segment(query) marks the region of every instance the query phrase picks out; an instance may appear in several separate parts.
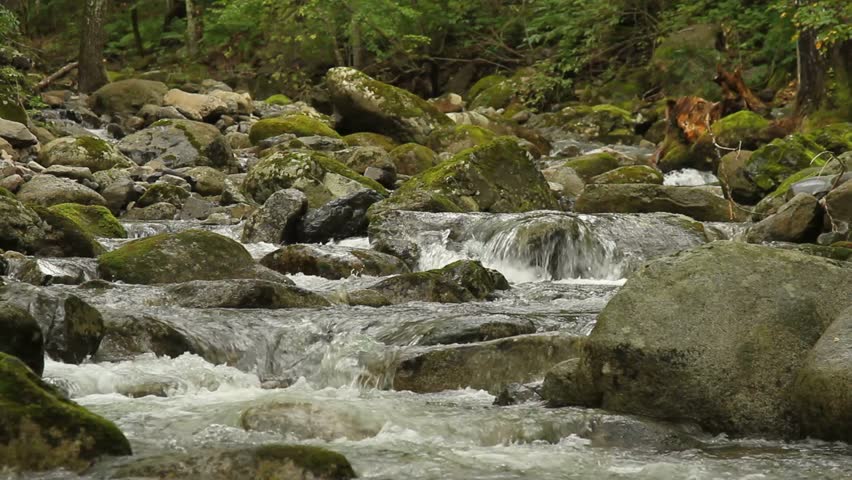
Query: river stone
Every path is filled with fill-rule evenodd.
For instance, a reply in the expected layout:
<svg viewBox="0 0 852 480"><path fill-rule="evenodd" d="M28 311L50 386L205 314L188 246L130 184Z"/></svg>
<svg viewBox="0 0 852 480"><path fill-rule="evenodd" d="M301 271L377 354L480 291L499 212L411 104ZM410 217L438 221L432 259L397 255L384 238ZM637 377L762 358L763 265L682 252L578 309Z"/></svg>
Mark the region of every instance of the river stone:
<svg viewBox="0 0 852 480"><path fill-rule="evenodd" d="M167 107L148 104L144 106L138 111L137 116L141 117L144 121L146 126L147 126L159 120L166 119L186 119L186 117L179 112L175 107L171 106Z"/></svg>
<svg viewBox="0 0 852 480"><path fill-rule="evenodd" d="M438 269L421 272L404 273L381 281L368 288L377 292L395 304L416 301L450 303L460 303L488 299L498 290L509 290L508 281L497 271L485 268L478 261L460 260Z"/></svg>
<svg viewBox="0 0 852 480"><path fill-rule="evenodd" d="M38 245L44 236L46 227L36 212L19 201L11 194L4 190L0 189L0 249L18 251L24 253L35 253L38 249Z"/></svg>
<svg viewBox="0 0 852 480"><path fill-rule="evenodd" d="M136 207L132 208L125 213L122 218L126 220L146 221L169 220L173 220L176 216L178 212L178 208L171 203L163 202L159 202L146 207L140 208Z"/></svg>
<svg viewBox="0 0 852 480"><path fill-rule="evenodd" d="M231 91L219 90L209 91L207 94L222 101L226 104L226 114L234 116L237 115L251 115L254 111L253 103L249 94L245 93L239 93Z"/></svg>
<svg viewBox="0 0 852 480"><path fill-rule="evenodd" d="M214 168L205 166L194 167L186 171L186 174L194 180L195 191L204 196L212 196L221 195L224 190L227 177L223 172Z"/></svg>
<svg viewBox="0 0 852 480"><path fill-rule="evenodd" d="M126 178L121 178L113 182L101 191L101 194L107 202L107 206L114 215L118 215L130 202L135 202L145 191L142 187L137 185L130 177Z"/></svg>
<svg viewBox="0 0 852 480"><path fill-rule="evenodd" d="M75 167L85 167L94 172L116 168L126 168L134 166L133 162L120 152L116 147L101 139L93 136L81 136L79 137L64 137L56 139L45 145L39 155L39 163L46 167L57 165Z"/></svg>
<svg viewBox="0 0 852 480"><path fill-rule="evenodd" d="M250 431L269 432L294 437L299 440L309 440L318 439L329 442L345 438L350 441L357 441L376 436L382 429L385 420L378 415L372 418L366 418L362 415L346 411L336 411L333 406L318 405L307 403L289 403L277 402L249 408L242 413L240 423L244 429Z"/></svg>
<svg viewBox="0 0 852 480"><path fill-rule="evenodd" d="M316 136L338 138L341 136L326 123L312 116L303 114L291 114L286 116L265 118L253 124L249 132L249 137L252 145L259 145L265 140L288 134L294 135L297 137L307 137Z"/></svg>
<svg viewBox="0 0 852 480"><path fill-rule="evenodd" d="M195 281L173 285L166 288L166 293L171 296L171 301L180 306L190 308L268 308L272 309L289 308L313 308L329 306L329 302L322 297L316 294L289 284L268 281L264 280L240 279L223 281Z"/></svg>
<svg viewBox="0 0 852 480"><path fill-rule="evenodd" d="M106 113L111 114L135 114L143 106L149 104L159 106L163 105L163 99L169 89L164 83L153 81L137 79L129 79L110 83L102 87L93 93L90 98L93 110L100 114Z"/></svg>
<svg viewBox="0 0 852 480"><path fill-rule="evenodd" d="M44 366L44 341L42 331L39 325L28 312L5 302L0 302L0 352L18 358L28 366L32 371L41 376Z"/></svg>
<svg viewBox="0 0 852 480"><path fill-rule="evenodd" d="M432 320L409 322L392 332L381 336L380 340L388 344L404 346L409 345L426 346L448 344L462 344L493 340L520 335L535 333L536 328L533 322L529 319L500 314L475 316L465 315L459 315L448 318L439 318Z"/></svg>
<svg viewBox="0 0 852 480"><path fill-rule="evenodd" d="M712 221L727 222L741 220L744 214L739 209L734 208L734 218L731 219L729 202L706 187L693 187L641 184L588 184L576 200L575 211L582 213L637 213L668 212L686 215L700 221Z"/></svg>
<svg viewBox="0 0 852 480"><path fill-rule="evenodd" d="M136 206L143 208L159 203L165 202L173 205L178 209L182 207L186 199L190 197L190 192L178 186L167 183L155 183L149 187L136 203Z"/></svg>
<svg viewBox="0 0 852 480"><path fill-rule="evenodd" d="M390 255L366 249L326 245L297 244L286 246L267 255L260 261L262 265L284 274L295 274L299 273L331 279L347 278L353 275L384 276L410 272L408 267L399 259Z"/></svg>
<svg viewBox="0 0 852 480"><path fill-rule="evenodd" d="M0 249L10 250L45 256L79 256L90 257L102 253L103 249L92 236L64 216L58 215L45 208L38 206L27 207L10 194L6 197L0 189Z"/></svg>
<svg viewBox="0 0 852 480"><path fill-rule="evenodd" d="M23 363L15 357L0 353L0 411L0 438L5 439L0 449L0 464L24 471L50 470L62 467L74 471L83 471L98 457L106 455L131 455L131 448L129 442L118 428L111 422L66 399L54 388L45 383Z"/></svg>
<svg viewBox="0 0 852 480"><path fill-rule="evenodd" d="M276 191L289 188L301 190L307 196L309 208L317 208L334 199L367 188L374 190L383 195L387 195L387 190L376 182L360 175L339 162L319 152L296 150L285 152L277 152L266 157L251 167L243 185L244 190L255 202L263 203Z"/></svg>
<svg viewBox="0 0 852 480"><path fill-rule="evenodd" d="M437 127L452 125L452 120L426 101L409 92L378 81L359 71L352 68L338 67L329 70L325 80L336 111L342 116L339 126L345 131L361 131L365 128L391 137L400 142L414 142L422 144L426 141L428 134Z"/></svg>
<svg viewBox="0 0 852 480"><path fill-rule="evenodd" d="M171 453L131 460L116 468L111 474L111 478L171 478L217 480L258 479L348 480L356 477L351 465L343 455L315 446L268 444L269 445L245 447L230 449L206 449L183 453Z"/></svg>
<svg viewBox="0 0 852 480"><path fill-rule="evenodd" d="M322 243L334 240L358 236L366 236L368 225L367 211L370 206L382 200L383 196L373 190L363 189L353 194L333 200L319 208L308 212L299 224L298 231L299 240L306 243Z"/></svg>
<svg viewBox="0 0 852 480"><path fill-rule="evenodd" d="M98 350L92 359L97 362L114 362L131 360L136 356L147 353L175 358L185 353L202 355L203 351L184 329L180 329L159 318L146 314L137 314L109 309L102 309L105 327L105 333Z"/></svg>
<svg viewBox="0 0 852 480"><path fill-rule="evenodd" d="M447 153L454 155L464 150L485 144L493 140L498 136L493 131L479 126L471 125L454 125L442 126L432 131L427 139L426 146L438 153Z"/></svg>
<svg viewBox="0 0 852 480"><path fill-rule="evenodd" d="M663 174L658 170L652 167L644 165L635 165L616 168L596 176L590 179L590 183L601 184L663 184Z"/></svg>
<svg viewBox="0 0 852 480"><path fill-rule="evenodd" d="M852 307L837 317L825 331L807 357L797 375L792 390L795 414L801 426L803 435L837 441L852 442L852 394L849 389L852 384Z"/></svg>
<svg viewBox="0 0 852 480"><path fill-rule="evenodd" d="M88 186L97 185L90 169L86 167L72 167L60 165L52 165L46 169L41 173L74 180Z"/></svg>
<svg viewBox="0 0 852 480"><path fill-rule="evenodd" d="M794 242L798 243L814 241L819 233L822 218L817 199L808 193L799 193L772 215L751 226L746 233L746 240L750 243L758 243L772 241Z"/></svg>
<svg viewBox="0 0 852 480"><path fill-rule="evenodd" d="M720 160L716 175L723 187L735 201L751 205L757 202L762 198L762 194L755 184L749 180L745 173L745 166L753 152L749 151L737 151L725 154Z"/></svg>
<svg viewBox="0 0 852 480"><path fill-rule="evenodd" d="M40 205L49 207L54 205L66 203L75 203L83 205L99 205L106 206L106 200L94 190L71 180L50 175L39 174L35 176L21 187L17 194L18 199L25 203Z"/></svg>
<svg viewBox="0 0 852 480"><path fill-rule="evenodd" d="M169 120L157 121L149 127L123 138L117 145L119 150L140 166L156 160L171 168L208 166L227 171L238 171L238 165L230 146L215 126L189 120Z"/></svg>
<svg viewBox="0 0 852 480"><path fill-rule="evenodd" d="M39 144L38 140L27 128L24 124L0 118L0 138L8 142L13 148L25 148Z"/></svg>
<svg viewBox="0 0 852 480"><path fill-rule="evenodd" d="M251 256L241 244L224 236L201 230L188 230L174 234L160 234L132 241L99 257L99 271L104 279L139 284L178 283L196 280L217 280L247 278L257 278L257 268Z"/></svg>
<svg viewBox="0 0 852 480"><path fill-rule="evenodd" d="M829 192L824 199L825 209L831 221L834 231L841 232L849 232L852 228L852 178L842 183Z"/></svg>
<svg viewBox="0 0 852 480"><path fill-rule="evenodd" d="M777 139L753 152L746 162L745 169L745 174L756 186L763 193L771 192L780 186L787 178L800 171L809 167L820 167L825 165L825 159L817 156L825 149L804 135L795 134L784 138Z"/></svg>
<svg viewBox="0 0 852 480"><path fill-rule="evenodd" d="M557 210L559 205L547 182L514 137L500 137L492 142L461 152L444 162L408 180L386 200L375 205L371 210L371 216L390 210L406 210L444 212L466 212L477 211L497 213L520 212L535 210Z"/></svg>
<svg viewBox="0 0 852 480"><path fill-rule="evenodd" d="M371 132L358 132L346 136L342 138L346 146L353 147L359 146L364 147L376 147L380 148L386 152L392 151L397 145L393 139L387 136Z"/></svg>
<svg viewBox="0 0 852 480"><path fill-rule="evenodd" d="M548 369L560 362L579 355L576 346L579 338L557 333L545 333L518 336L480 343L465 345L416 348L404 353L393 376L393 389L412 391L416 393L428 393L465 388L483 389L493 394L499 393L502 388L511 383L526 383L543 377Z"/></svg>
<svg viewBox="0 0 852 480"><path fill-rule="evenodd" d="M364 174L368 168L373 167L389 170L395 172L395 166L388 153L383 149L379 147L359 146L350 147L334 152L334 158L360 174Z"/></svg>
<svg viewBox="0 0 852 480"><path fill-rule="evenodd" d="M210 95L190 93L177 89L170 89L163 98L163 105L175 107L182 115L191 120L198 121L208 121L216 119L229 110L227 103L223 100L214 96Z"/></svg>
<svg viewBox="0 0 852 480"><path fill-rule="evenodd" d="M291 243L297 239L297 224L307 210L308 200L303 192L293 189L284 189L276 192L269 196L262 207L254 211L247 219L243 229L241 240L245 243L265 242L274 244Z"/></svg>
<svg viewBox="0 0 852 480"><path fill-rule="evenodd" d="M73 222L87 234L94 237L117 238L127 238L127 232L121 224L112 214L108 208L98 205L82 205L71 203L53 205L47 209L56 214L63 216Z"/></svg>
<svg viewBox="0 0 852 480"><path fill-rule="evenodd" d="M58 212L36 205L31 206L45 224L45 234L40 240L34 253L41 256L74 257L94 257L104 252L104 248L95 238L94 234L78 223L64 212Z"/></svg>
<svg viewBox="0 0 852 480"><path fill-rule="evenodd" d="M709 431L740 435L797 436L797 409L791 398L793 383L807 356L832 321L852 303L852 296L840 293L852 280L852 269L844 262L830 261L802 253L734 242L715 242L708 245L652 261L632 276L598 316L597 324L583 346L575 378L581 380L564 386L572 403L658 418L693 420ZM702 301L682 301L697 292L701 292ZM556 399L552 394L544 397L549 401Z"/></svg>
<svg viewBox="0 0 852 480"><path fill-rule="evenodd" d="M413 143L407 143L395 148L389 152L389 154L396 168L398 174L403 175L416 175L440 163L440 159L436 153L428 147Z"/></svg>

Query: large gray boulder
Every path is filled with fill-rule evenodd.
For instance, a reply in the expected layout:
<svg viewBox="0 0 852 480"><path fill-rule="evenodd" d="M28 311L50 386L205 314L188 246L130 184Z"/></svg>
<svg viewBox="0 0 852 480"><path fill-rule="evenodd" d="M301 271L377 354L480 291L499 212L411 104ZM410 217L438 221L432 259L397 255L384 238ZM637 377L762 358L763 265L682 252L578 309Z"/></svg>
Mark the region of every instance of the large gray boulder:
<svg viewBox="0 0 852 480"><path fill-rule="evenodd" d="M107 202L99 193L75 181L50 175L41 174L35 176L21 187L17 194L18 199L23 202L47 207L67 203L74 203L84 205L97 205L106 206Z"/></svg>
<svg viewBox="0 0 852 480"><path fill-rule="evenodd" d="M333 200L318 208L309 212L302 220L299 226L299 240L308 243L318 243L358 236L366 236L368 225L367 210L371 206L385 198L375 191L368 189L364 189L349 195Z"/></svg>
<svg viewBox="0 0 852 480"><path fill-rule="evenodd" d="M23 148L35 145L39 143L37 138L30 132L24 124L0 118L0 138L8 142L12 147L19 148Z"/></svg>
<svg viewBox="0 0 852 480"><path fill-rule="evenodd" d="M85 167L94 172L116 168L127 168L135 165L112 145L101 139L91 136L82 136L80 137L63 137L52 141L43 147L39 157L39 163L47 167L58 165L74 167Z"/></svg>
<svg viewBox="0 0 852 480"><path fill-rule="evenodd" d="M158 121L147 128L123 138L117 145L119 150L140 166L153 161L159 161L169 168L208 166L227 171L234 172L239 168L229 144L215 126L190 120L168 119Z"/></svg>
<svg viewBox="0 0 852 480"><path fill-rule="evenodd" d="M821 224L821 212L816 198L808 193L799 193L783 206L774 214L764 219L749 228L746 235L747 241L754 243L769 241L800 242L816 240Z"/></svg>
<svg viewBox="0 0 852 480"><path fill-rule="evenodd" d="M408 267L400 260L394 256L367 249L354 248L326 245L295 244L286 246L267 255L260 261L261 264L283 274L296 274L301 273L331 279L340 279L355 275L381 276L392 275L409 272Z"/></svg>
<svg viewBox="0 0 852 480"><path fill-rule="evenodd" d="M241 238L243 242L264 242L276 244L294 242L297 237L297 224L307 210L308 200L304 193L295 189L284 189L276 192L269 196L262 207L254 211L246 221Z"/></svg>
<svg viewBox="0 0 852 480"><path fill-rule="evenodd" d="M737 208L732 208L728 201L707 187L691 187L648 184L588 184L576 200L575 211L582 213L642 213L663 212L676 213L689 216L697 220L726 222L742 220L745 214Z"/></svg>
<svg viewBox="0 0 852 480"><path fill-rule="evenodd" d="M92 109L97 113L122 114L134 114L143 106L149 104L159 106L163 104L163 98L168 91L168 87L161 82L137 79L128 79L107 84L96 91L91 96Z"/></svg>

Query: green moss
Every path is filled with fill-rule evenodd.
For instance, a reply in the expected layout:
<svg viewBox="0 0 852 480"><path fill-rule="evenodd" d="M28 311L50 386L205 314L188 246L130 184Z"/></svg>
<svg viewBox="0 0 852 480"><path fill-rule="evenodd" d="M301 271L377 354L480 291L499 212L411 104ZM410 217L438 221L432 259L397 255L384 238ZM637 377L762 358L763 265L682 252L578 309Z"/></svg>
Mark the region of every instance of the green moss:
<svg viewBox="0 0 852 480"><path fill-rule="evenodd" d="M391 151L390 155L396 167L398 173L404 175L415 175L437 164L438 160L437 154L431 148L414 143L408 143L399 146Z"/></svg>
<svg viewBox="0 0 852 480"><path fill-rule="evenodd" d="M347 459L341 454L318 447L298 445L265 445L258 448L256 452L258 459L281 460L288 460L321 478L354 478L355 474Z"/></svg>
<svg viewBox="0 0 852 480"><path fill-rule="evenodd" d="M824 149L805 136L799 134L795 134L782 139L777 139L755 151L746 162L745 171L748 176L764 193L774 190L793 174L811 166L821 166L825 164L825 158L817 156Z"/></svg>
<svg viewBox="0 0 852 480"><path fill-rule="evenodd" d="M136 204L137 207L145 207L162 202L170 203L178 208L181 208L185 200L190 197L190 193L184 189L175 185L164 183L155 183L149 187L147 191L140 197Z"/></svg>
<svg viewBox="0 0 852 480"><path fill-rule="evenodd" d="M15 195L11 192L5 188L1 187L0 188L0 196L12 199L16 199Z"/></svg>
<svg viewBox="0 0 852 480"><path fill-rule="evenodd" d="M385 188L375 181L371 179L359 174L342 163L332 158L323 155L319 155L314 158L317 162L325 171L334 173L355 181L367 187L376 191L384 196L388 196L389 192Z"/></svg>
<svg viewBox="0 0 852 480"><path fill-rule="evenodd" d="M381 148L388 152L394 149L397 145L394 140L387 136L370 132L359 132L342 137L347 146L359 146L376 147Z"/></svg>
<svg viewBox="0 0 852 480"><path fill-rule="evenodd" d="M437 152L447 152L454 154L466 149L487 143L494 139L498 136L492 131L479 126L471 125L454 125L436 129L430 133L427 142L428 147Z"/></svg>
<svg viewBox="0 0 852 480"><path fill-rule="evenodd" d="M49 210L57 214L65 217L72 221L89 234L96 237L119 238L127 238L127 233L123 227L119 222L107 208L102 206L87 206L70 203L60 204L49 207Z"/></svg>
<svg viewBox="0 0 852 480"><path fill-rule="evenodd" d="M766 143L770 140L767 130L770 125L770 122L754 112L744 110L722 118L711 125L711 129L718 143L724 146L735 148L741 145L743 149L753 150Z"/></svg>
<svg viewBox="0 0 852 480"><path fill-rule="evenodd" d="M836 123L812 130L806 133L806 137L817 144L837 155L852 150L852 123L847 122L845 123Z"/></svg>
<svg viewBox="0 0 852 480"><path fill-rule="evenodd" d="M256 145L265 139L280 135L289 133L297 136L297 137L317 135L338 138L340 138L340 135L321 121L308 116L300 114L287 116L263 119L252 125L249 133L251 144Z"/></svg>
<svg viewBox="0 0 852 480"><path fill-rule="evenodd" d="M620 167L591 178L591 183L608 184L663 184L663 174L657 169L644 165L629 166Z"/></svg>
<svg viewBox="0 0 852 480"><path fill-rule="evenodd" d="M586 155L569 160L564 163L564 166L572 168L582 178L587 181L596 176L617 168L620 166L618 158L614 155L606 152L592 154Z"/></svg>
<svg viewBox="0 0 852 480"><path fill-rule="evenodd" d="M105 249L95 240L94 235L66 216L39 205L28 205L41 219L51 227L51 243L55 243L58 249L66 256L94 257L102 253Z"/></svg>
<svg viewBox="0 0 852 480"><path fill-rule="evenodd" d="M495 85L508 80L508 78L502 75L489 75L480 79L471 86L468 92L467 99L470 101L474 100L481 92Z"/></svg>
<svg viewBox="0 0 852 480"><path fill-rule="evenodd" d="M291 99L285 95L281 94L276 94L267 98L264 102L271 105L275 105L284 106L288 105L292 103Z"/></svg>
<svg viewBox="0 0 852 480"><path fill-rule="evenodd" d="M516 92L516 85L510 80L506 80L495 84L487 88L480 93L470 102L470 109L483 108L490 108L499 109L508 107L515 96Z"/></svg>
<svg viewBox="0 0 852 480"><path fill-rule="evenodd" d="M79 146L85 149L90 156L100 159L102 159L112 152L111 148L107 142L94 136L83 136L76 138L75 143Z"/></svg>
<svg viewBox="0 0 852 480"><path fill-rule="evenodd" d="M22 73L10 66L0 66L0 118L20 123L26 125L28 121L28 117L26 112L22 105L21 100L26 97L26 78Z"/></svg>

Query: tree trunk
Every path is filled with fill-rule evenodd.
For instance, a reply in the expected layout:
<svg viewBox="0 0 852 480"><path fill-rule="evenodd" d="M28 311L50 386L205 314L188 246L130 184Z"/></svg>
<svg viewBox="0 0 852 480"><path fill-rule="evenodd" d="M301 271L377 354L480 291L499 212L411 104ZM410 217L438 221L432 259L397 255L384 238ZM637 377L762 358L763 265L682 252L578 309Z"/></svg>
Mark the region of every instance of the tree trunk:
<svg viewBox="0 0 852 480"><path fill-rule="evenodd" d="M795 110L797 116L804 116L819 109L824 99L826 83L826 65L815 44L816 38L815 32L811 30L806 30L799 33L797 44L797 68L798 86Z"/></svg>
<svg viewBox="0 0 852 480"><path fill-rule="evenodd" d="M103 63L103 55L106 39L106 35L103 27L106 16L108 0L86 0L84 13L82 19L78 74L78 87L81 92L91 92L108 83L106 72Z"/></svg>
<svg viewBox="0 0 852 480"><path fill-rule="evenodd" d="M136 47L139 56L145 56L145 51L144 46L141 34L139 29L138 8L134 5L130 10L132 28Z"/></svg>
<svg viewBox="0 0 852 480"><path fill-rule="evenodd" d="M198 51L197 38L197 21L194 0L186 0L187 42L187 48L189 56L193 58L197 56Z"/></svg>
<svg viewBox="0 0 852 480"><path fill-rule="evenodd" d="M355 69L362 70L364 66L364 50L361 27L357 17L353 15L351 22L351 31L350 46L352 54L352 65Z"/></svg>

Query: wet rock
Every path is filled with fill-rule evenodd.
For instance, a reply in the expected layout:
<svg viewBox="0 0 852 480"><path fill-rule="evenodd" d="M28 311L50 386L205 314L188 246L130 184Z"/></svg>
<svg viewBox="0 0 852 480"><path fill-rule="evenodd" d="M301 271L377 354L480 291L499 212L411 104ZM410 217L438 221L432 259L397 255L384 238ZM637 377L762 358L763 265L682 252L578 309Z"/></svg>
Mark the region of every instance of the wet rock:
<svg viewBox="0 0 852 480"><path fill-rule="evenodd" d="M263 203L276 191L289 188L301 190L307 196L309 208L317 208L334 199L354 193L365 188L372 189L385 196L388 192L379 184L360 175L339 162L319 152L306 151L274 152L250 168L243 187L246 193L256 202Z"/></svg>
<svg viewBox="0 0 852 480"><path fill-rule="evenodd" d="M249 133L250 139L253 145L259 145L263 140L285 134L292 134L298 137L305 137L317 135L327 137L335 137L339 138L339 134L324 122L310 116L302 114L293 114L287 116L267 118L261 120L253 124Z"/></svg>
<svg viewBox="0 0 852 480"><path fill-rule="evenodd" d="M658 169L643 165L636 165L617 168L596 176L590 179L590 183L601 184L654 184L661 185L663 182L663 175Z"/></svg>
<svg viewBox="0 0 852 480"><path fill-rule="evenodd" d="M114 215L118 215L130 202L134 202L145 193L145 190L128 177L119 179L111 183L101 191L101 195L107 203L107 206Z"/></svg>
<svg viewBox="0 0 852 480"><path fill-rule="evenodd" d="M64 213L58 213L44 207L33 205L32 210L36 212L44 223L44 235L37 244L34 253L42 256L75 257L92 257L101 254L105 249L97 242L93 234Z"/></svg>
<svg viewBox="0 0 852 480"><path fill-rule="evenodd" d="M134 166L133 162L112 145L102 139L91 136L81 136L79 137L64 137L56 139L44 146L39 156L39 163L46 167L57 165L88 168L93 172L115 168L126 168Z"/></svg>
<svg viewBox="0 0 852 480"><path fill-rule="evenodd" d="M174 106L145 105L138 111L138 116L144 119L145 125L147 126L159 120L168 119L186 119L186 117L179 112Z"/></svg>
<svg viewBox="0 0 852 480"><path fill-rule="evenodd" d="M826 212L829 217L834 231L849 233L852 229L852 178L840 184L827 194L824 201Z"/></svg>
<svg viewBox="0 0 852 480"><path fill-rule="evenodd" d="M28 366L32 371L41 376L44 366L44 341L42 331L39 325L28 312L4 302L0 304L0 353L16 357Z"/></svg>
<svg viewBox="0 0 852 480"><path fill-rule="evenodd" d="M418 393L426 393L465 388L483 389L495 394L511 383L525 383L542 378L547 370L557 363L577 356L577 338L557 333L546 333L513 337L469 345L433 347L422 350L414 350L404 353L394 373L392 382L394 390L406 390Z"/></svg>
<svg viewBox="0 0 852 480"><path fill-rule="evenodd" d="M95 205L82 205L70 203L60 204L49 207L50 211L56 214L61 215L73 222L88 234L95 237L118 238L127 238L127 233L124 228L106 207Z"/></svg>
<svg viewBox="0 0 852 480"><path fill-rule="evenodd" d="M112 478L202 478L212 480L222 480L258 478L302 479L325 480L348 480L356 477L352 467L343 455L319 447L270 444L262 446L246 447L226 450L208 449L186 453L172 453L134 460L118 467L112 474Z"/></svg>
<svg viewBox="0 0 852 480"><path fill-rule="evenodd" d="M52 175L39 174L23 185L18 191L17 196L22 202L45 206L49 206L66 203L75 203L85 205L106 205L106 200L99 194L90 188L68 179L56 177Z"/></svg>
<svg viewBox="0 0 852 480"><path fill-rule="evenodd" d="M225 187L226 175L219 170L209 167L202 166L192 168L186 171L186 174L190 176L194 181L194 190L200 194L206 196L210 196L221 195Z"/></svg>
<svg viewBox="0 0 852 480"><path fill-rule="evenodd" d="M358 236L366 236L368 227L367 210L373 204L383 200L383 196L373 190L364 189L350 195L333 200L322 206L309 212L302 220L299 226L298 236L301 241L307 243L323 243L329 241Z"/></svg>
<svg viewBox="0 0 852 480"><path fill-rule="evenodd" d="M166 85L160 82L136 79L129 79L110 83L100 88L92 94L91 101L93 110L98 113L110 113L134 114L143 106L149 104L159 106L163 105L163 99L169 89Z"/></svg>
<svg viewBox="0 0 852 480"><path fill-rule="evenodd" d="M487 299L497 291L509 289L508 281L497 271L484 268L478 261L461 260L450 264L440 269L403 274L383 280L371 286L370 290L378 292L393 303L405 303L414 301L452 303L459 303Z"/></svg>
<svg viewBox="0 0 852 480"><path fill-rule="evenodd" d="M613 151L604 151L580 156L566 161L563 166L571 168L585 181L590 181L592 178L623 166L629 166L635 164L635 160Z"/></svg>
<svg viewBox="0 0 852 480"><path fill-rule="evenodd" d="M569 400L584 399L583 405L668 419L691 419L709 431L740 435L799 435L791 394L798 370L805 364L806 357L831 322L852 303L850 295L838 295L838 287L852 282L852 270L844 263L822 259L802 253L732 242L718 242L650 262L628 280L597 318L597 324L583 346L575 378L582 380L576 383L568 382L564 388L582 391L568 396ZM702 302L683 302L679 300L697 291L702 292Z"/></svg>
<svg viewBox="0 0 852 480"><path fill-rule="evenodd" d="M4 406L0 411L0 435L4 440L4 448L0 450L0 461L5 466L24 471L37 471L64 468L74 471L84 470L100 456L109 455L131 455L130 444L118 428L111 422L62 397L56 389L46 384L22 362L14 357L0 353L0 382L4 387L0 392L0 401Z"/></svg>
<svg viewBox="0 0 852 480"><path fill-rule="evenodd" d="M9 276L16 280L38 286L45 286L61 284L66 285L77 285L97 277L96 270L96 263L92 264L80 258L68 259L56 258L46 259L35 257L27 257L14 253L6 253L9 265Z"/></svg>
<svg viewBox="0 0 852 480"><path fill-rule="evenodd" d="M166 106L173 106L185 117L191 120L198 121L210 121L216 119L228 111L228 105L221 99L211 95L198 94L185 92L178 89L170 89L163 98L163 104Z"/></svg>
<svg viewBox="0 0 852 480"><path fill-rule="evenodd" d="M781 139L777 139L753 152L746 163L745 168L745 174L763 193L771 192L780 186L788 177L808 167L819 167L825 164L825 160L816 156L825 149L801 134L795 134Z"/></svg>
<svg viewBox="0 0 852 480"><path fill-rule="evenodd" d="M378 81L354 69L342 67L329 70L326 79L332 103L342 118L340 124L342 130L359 131L366 127L375 132L387 135L401 142L409 142L424 143L429 133L437 127L453 124L451 120L426 101L409 92Z"/></svg>
<svg viewBox="0 0 852 480"><path fill-rule="evenodd" d="M129 313L124 311L118 311L107 309L102 309L104 320L104 335L99 348L92 360L99 362L114 362L130 360L141 354L148 353L153 353L158 356L177 357L187 352L202 355L203 350L193 338L183 329L178 328L159 318L150 315Z"/></svg>
<svg viewBox="0 0 852 480"><path fill-rule="evenodd" d="M48 256L93 256L103 252L102 248L92 237L71 221L44 208L37 206L27 207L11 195L5 196L0 189L0 249L12 250L24 253Z"/></svg>
<svg viewBox="0 0 852 480"><path fill-rule="evenodd" d="M24 124L0 118L0 138L8 142L13 148L26 148L35 145L39 143L38 139L30 132Z"/></svg>
<svg viewBox="0 0 852 480"><path fill-rule="evenodd" d="M286 246L267 255L260 261L262 265L284 274L295 274L299 273L331 279L340 279L355 275L383 276L409 272L408 267L399 259L390 255L366 249L332 246L323 246L304 244Z"/></svg>
<svg viewBox="0 0 852 480"><path fill-rule="evenodd" d="M119 248L99 257L99 271L105 279L141 284L176 283L197 280L216 280L246 278L256 278L258 270L250 255L241 244L226 237L210 232L199 230L188 230L177 234L160 234L126 243Z"/></svg>
<svg viewBox="0 0 852 480"><path fill-rule="evenodd" d="M730 203L712 190L705 187L692 187L638 184L588 184L577 199L575 210L582 213L639 213L666 212L682 214L701 221L718 221L722 222L742 220L744 214L735 208L731 219Z"/></svg>
<svg viewBox="0 0 852 480"><path fill-rule="evenodd" d="M331 304L321 296L293 285L263 280L228 280L226 281L194 281L171 286L166 289L166 293L172 297L172 302L183 307L194 308L313 308L329 306Z"/></svg>
<svg viewBox="0 0 852 480"><path fill-rule="evenodd" d="M415 143L407 143L395 148L389 152L389 154L398 174L403 175L416 175L440 163L440 160L437 154L429 148Z"/></svg>
<svg viewBox="0 0 852 480"><path fill-rule="evenodd" d="M498 136L494 132L483 127L472 125L448 125L432 131L428 137L426 145L435 152L443 153L445 152L454 155L464 150L486 144L494 140Z"/></svg>
<svg viewBox="0 0 852 480"><path fill-rule="evenodd" d="M297 235L297 224L307 210L308 204L308 199L301 191L293 189L284 189L276 192L267 198L262 207L254 211L248 218L245 224L242 235L242 241L247 243L264 242L276 244L295 242Z"/></svg>
<svg viewBox="0 0 852 480"><path fill-rule="evenodd" d="M126 220L146 221L167 220L172 220L177 216L178 208L171 203L163 202L159 202L143 208L134 207L129 210L126 213L122 218Z"/></svg>
<svg viewBox="0 0 852 480"><path fill-rule="evenodd" d="M150 186L146 191L139 199L135 205L142 208L163 202L172 204L177 208L181 208L185 200L190 197L190 193L186 190L177 186L166 183L157 183Z"/></svg>
<svg viewBox="0 0 852 480"><path fill-rule="evenodd" d="M749 228L746 234L746 240L751 243L758 243L770 241L780 241L802 243L816 240L821 224L821 212L816 198L806 193L799 193L783 206L775 213Z"/></svg>
<svg viewBox="0 0 852 480"><path fill-rule="evenodd" d="M345 438L351 441L357 441L376 436L382 428L384 422L382 418L368 418L345 411L337 411L330 407L316 405L309 403L271 403L250 408L243 412L240 421L243 428L250 431L270 432L294 437L299 440L319 439L329 442Z"/></svg>
<svg viewBox="0 0 852 480"><path fill-rule="evenodd" d="M238 171L238 165L230 146L216 127L208 124L187 120L159 120L149 127L123 138L116 146L120 151L141 166L153 161L158 161L170 168L208 166L227 171Z"/></svg>
<svg viewBox="0 0 852 480"><path fill-rule="evenodd" d="M498 314L489 315L457 315L443 316L429 320L419 320L415 322L406 322L398 328L379 337L381 341L387 344L403 346L411 345L426 346L446 344L461 344L492 340L514 336L535 333L536 327L530 319L514 316ZM373 290L362 290L359 292L369 292Z"/></svg>
<svg viewBox="0 0 852 480"><path fill-rule="evenodd" d="M508 385L497 394L493 404L497 406L505 406L514 405L531 402L539 402L541 398L537 391L540 386L539 383L527 385L517 383L513 383Z"/></svg>
<svg viewBox="0 0 852 480"><path fill-rule="evenodd" d="M0 190L0 249L17 251L25 253L34 253L38 248L39 243L44 234L45 227L36 212L22 204L13 195Z"/></svg>

